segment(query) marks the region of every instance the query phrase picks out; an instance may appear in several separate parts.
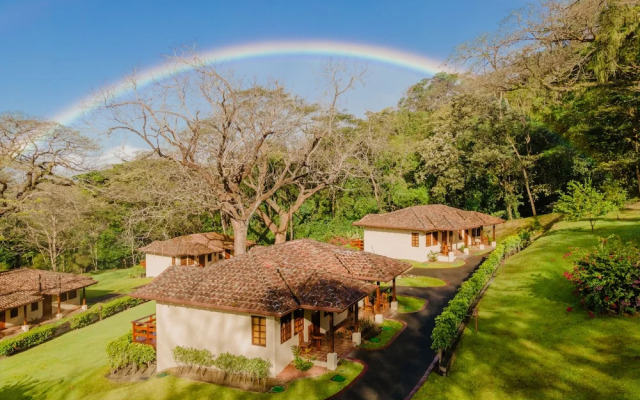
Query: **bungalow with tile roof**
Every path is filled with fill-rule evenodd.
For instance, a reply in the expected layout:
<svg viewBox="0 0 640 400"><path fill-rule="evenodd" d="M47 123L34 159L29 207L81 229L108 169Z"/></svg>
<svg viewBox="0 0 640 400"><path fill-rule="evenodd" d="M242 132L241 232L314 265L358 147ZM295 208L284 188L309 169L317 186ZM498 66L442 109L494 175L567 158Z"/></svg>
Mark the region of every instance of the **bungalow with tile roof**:
<svg viewBox="0 0 640 400"><path fill-rule="evenodd" d="M414 206L383 214L368 214L352 225L364 227L364 250L373 253L400 259L406 259L422 262L428 261L430 253L437 254L438 261L455 261L455 251L465 247L477 246L482 248L489 243L488 237L484 235L484 226L493 226L491 246L495 246L495 226L505 222L503 219L474 211L467 211L439 204Z"/></svg>
<svg viewBox="0 0 640 400"><path fill-rule="evenodd" d="M175 265L188 266L193 265L202 267L210 265L221 260L231 258L234 254L234 238L230 236L221 234L215 232L201 233L180 236L168 240L158 241L154 241L138 250L145 253L145 265L147 277L156 277L162 272L170 266ZM247 247L253 246L254 242L248 241Z"/></svg>
<svg viewBox="0 0 640 400"><path fill-rule="evenodd" d="M22 268L0 272L0 330L21 325L28 327L28 323L40 319L45 319L52 316L55 309L57 315L61 315L66 310L72 310L86 304L85 295L85 288L97 283L92 277L67 273Z"/></svg>
<svg viewBox="0 0 640 400"><path fill-rule="evenodd" d="M271 361L273 376L283 370L292 360L292 345L307 344L315 351L320 351L323 345L327 349L314 363L334 369L338 359L335 328L349 322L354 333L344 340L352 346L352 340L360 340L358 329L358 302L375 291L380 299L380 282L395 282L395 277L411 268L408 263L365 252L355 251L307 239L303 239L267 247L252 248L248 253L212 265L198 266L170 266L149 284L135 291L131 296L156 301L155 327L158 371L177 366L172 353L176 346L207 349L215 355L226 352L251 358L258 357Z"/></svg>

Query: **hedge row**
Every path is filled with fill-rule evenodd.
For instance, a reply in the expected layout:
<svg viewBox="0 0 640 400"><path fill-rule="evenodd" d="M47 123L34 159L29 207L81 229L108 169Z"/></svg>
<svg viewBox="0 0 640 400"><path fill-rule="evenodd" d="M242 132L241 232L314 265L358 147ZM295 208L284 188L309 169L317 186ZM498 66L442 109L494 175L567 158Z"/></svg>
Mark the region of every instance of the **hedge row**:
<svg viewBox="0 0 640 400"><path fill-rule="evenodd" d="M219 354L216 358L209 350L203 349L197 349L178 346L173 349L173 354L174 358L177 363L190 368L196 367L205 369L213 367L225 374L227 376L248 379L252 382L257 381L259 385L261 380L266 383L266 381L270 376L271 361L260 358L249 358L228 353Z"/></svg>
<svg viewBox="0 0 640 400"><path fill-rule="evenodd" d="M70 319L70 329L78 329L92 324L101 319L106 318L127 309L141 304L144 300L127 296L123 296L94 308L90 310L76 315Z"/></svg>
<svg viewBox="0 0 640 400"><path fill-rule="evenodd" d="M454 297L435 320L436 323L432 333L432 348L435 350L443 350L451 347L457 336L459 327L466 318L471 304L475 301L482 290L500 264L503 258L512 254L527 246L530 242L531 235L529 231L525 231L517 235L513 235L504 239L487 258L473 275L461 285Z"/></svg>
<svg viewBox="0 0 640 400"><path fill-rule="evenodd" d="M147 367L156 361L156 352L153 347L145 344L137 343L132 342L132 334L128 333L112 341L108 344L106 350L112 373L132 365L138 368Z"/></svg>
<svg viewBox="0 0 640 400"><path fill-rule="evenodd" d="M41 326L11 338L0 341L0 356L9 356L18 352L28 349L51 339L56 335L59 325L57 324L50 324Z"/></svg>

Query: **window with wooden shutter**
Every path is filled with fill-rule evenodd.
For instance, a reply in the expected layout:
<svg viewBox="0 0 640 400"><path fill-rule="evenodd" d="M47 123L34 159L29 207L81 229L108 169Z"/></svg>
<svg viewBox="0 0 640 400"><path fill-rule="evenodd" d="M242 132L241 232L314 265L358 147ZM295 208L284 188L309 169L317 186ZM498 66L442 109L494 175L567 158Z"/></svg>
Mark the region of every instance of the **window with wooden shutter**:
<svg viewBox="0 0 640 400"><path fill-rule="evenodd" d="M433 232L431 232L426 234L426 245L427 247L432 246L434 245L434 241Z"/></svg>
<svg viewBox="0 0 640 400"><path fill-rule="evenodd" d="M417 233L412 233L411 236L411 241L412 247L419 247L419 234Z"/></svg>
<svg viewBox="0 0 640 400"><path fill-rule="evenodd" d="M265 346L266 348L266 317L252 316L252 345Z"/></svg>
<svg viewBox="0 0 640 400"><path fill-rule="evenodd" d="M281 344L284 343L292 337L292 314L290 313L280 318L281 328Z"/></svg>
<svg viewBox="0 0 640 400"><path fill-rule="evenodd" d="M294 334L300 334L303 332L304 328L304 311L302 310L296 310L294 313Z"/></svg>

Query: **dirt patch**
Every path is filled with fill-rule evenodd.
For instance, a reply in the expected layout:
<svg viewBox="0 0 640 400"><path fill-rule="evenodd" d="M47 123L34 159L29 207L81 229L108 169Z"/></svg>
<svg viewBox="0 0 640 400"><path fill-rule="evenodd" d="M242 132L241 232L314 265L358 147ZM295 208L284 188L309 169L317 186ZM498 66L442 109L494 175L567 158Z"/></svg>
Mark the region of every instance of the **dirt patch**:
<svg viewBox="0 0 640 400"><path fill-rule="evenodd" d="M111 380L117 382L137 382L146 380L153 376L156 372L156 364L152 364L148 367L139 369L134 366L132 366L107 374L106 377Z"/></svg>

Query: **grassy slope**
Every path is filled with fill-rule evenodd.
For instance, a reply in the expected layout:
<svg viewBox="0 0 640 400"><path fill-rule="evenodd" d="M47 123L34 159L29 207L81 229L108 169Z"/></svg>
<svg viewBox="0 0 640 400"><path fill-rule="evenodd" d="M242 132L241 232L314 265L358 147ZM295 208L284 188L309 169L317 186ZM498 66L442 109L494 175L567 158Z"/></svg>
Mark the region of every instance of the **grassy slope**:
<svg viewBox="0 0 640 400"><path fill-rule="evenodd" d="M396 279L396 286L421 287L430 287L445 286L446 282L440 279L432 277L424 276L401 276ZM380 285L383 287L387 287L391 286L391 282L385 282Z"/></svg>
<svg viewBox="0 0 640 400"><path fill-rule="evenodd" d="M534 217L527 217L529 218L524 218L508 221L503 224L497 225L496 230L496 239L498 242L506 237L517 233L521 230L531 225L534 221ZM551 224L560 217L558 214L546 214L538 216L539 221L542 226L545 226Z"/></svg>
<svg viewBox="0 0 640 400"><path fill-rule="evenodd" d="M155 400L181 398L247 399L271 397L269 394L255 394L210 384L199 383L170 376L163 378L152 378L146 382L121 384L114 383L105 378L108 370L105 348L107 343L125 333L131 328L130 321L155 312L155 302L149 302L79 330L70 332L60 337L27 351L5 359L0 359L0 399L85 399L151 399ZM354 363L344 363L337 372L349 378L346 382L340 383L328 381L333 374L326 374L317 378L300 380L287 387L286 392L276 395L278 399L323 398L330 396L345 386L362 371L362 365Z"/></svg>
<svg viewBox="0 0 640 400"><path fill-rule="evenodd" d="M150 282L153 278L130 278L129 275L131 269L115 269L86 274L97 280L98 284L88 287L86 291L88 300L97 297L116 293L121 294L128 294L136 287L143 285Z"/></svg>
<svg viewBox="0 0 640 400"><path fill-rule="evenodd" d="M621 216L622 220L606 219L597 222L595 234L591 233L587 222L559 223L546 235L537 240L531 247L507 260L480 304L479 333L475 335L471 329L466 330L449 377L443 378L433 373L414 399L527 399L532 398L555 399L611 399L640 398L640 317L623 317L602 316L592 319L580 308L569 284L562 276L563 272L572 268L571 257L562 257L573 247L587 248L597 244L597 237L618 234L625 240L640 240L640 208L625 211ZM573 312L566 312L568 306L573 306Z"/></svg>
<svg viewBox="0 0 640 400"><path fill-rule="evenodd" d="M398 312L403 313L408 313L418 311L424 307L426 300L420 298L407 296L397 296L398 306Z"/></svg>

